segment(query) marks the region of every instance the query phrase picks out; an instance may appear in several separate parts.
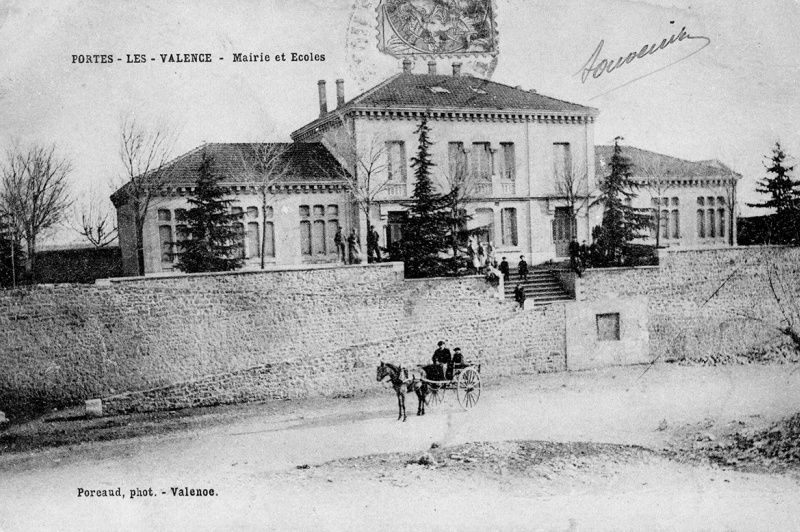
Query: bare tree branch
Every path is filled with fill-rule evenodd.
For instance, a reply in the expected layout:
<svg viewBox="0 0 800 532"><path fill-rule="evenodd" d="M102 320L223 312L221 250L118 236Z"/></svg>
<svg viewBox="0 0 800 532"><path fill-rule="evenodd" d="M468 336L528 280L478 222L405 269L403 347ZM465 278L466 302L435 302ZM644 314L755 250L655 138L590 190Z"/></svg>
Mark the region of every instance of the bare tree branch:
<svg viewBox="0 0 800 532"><path fill-rule="evenodd" d="M388 168L388 150L385 141L378 137L374 137L363 146L357 146L354 138L349 133L347 127L344 123L342 127L328 131L323 135L322 142L340 162L342 169L337 177L346 182L359 208L364 214L369 225L371 207L391 184Z"/></svg>
<svg viewBox="0 0 800 532"><path fill-rule="evenodd" d="M577 215L583 210L587 209L591 198L591 192L589 189L589 179L588 170L585 164L578 160L571 158L566 166L562 168L557 168L554 172L554 183L556 195L563 200L570 212L572 228L573 233L577 230Z"/></svg>
<svg viewBox="0 0 800 532"><path fill-rule="evenodd" d="M286 156L289 145L281 143L251 143L240 151L242 165L247 181L256 183L261 199L261 221L262 233L260 241L260 267L264 270L266 263L265 253L267 238L267 210L274 197L274 186L290 174L291 168Z"/></svg>
<svg viewBox="0 0 800 532"><path fill-rule="evenodd" d="M667 192L675 186L675 179L682 176L688 172L689 168L683 161L677 159L669 163L665 157L659 156L650 156L637 152L632 157L632 161L635 168L635 173L639 187L647 191L651 199L651 207L653 215L653 226L657 248L661 245L662 224L669 218L663 218L662 211L665 207L662 202ZM669 234L669 226L665 231Z"/></svg>
<svg viewBox="0 0 800 532"><path fill-rule="evenodd" d="M122 118L120 128L120 142L119 155L125 169L123 174L125 201L131 208L136 234L136 251L139 274L144 275L143 233L151 202L162 186L172 179L172 168L169 164L178 135L177 127L169 124L160 124L150 129L130 115Z"/></svg>
<svg viewBox="0 0 800 532"><path fill-rule="evenodd" d="M29 274L33 271L37 238L44 231L52 227L61 221L72 202L69 191L68 177L72 167L69 158L58 153L55 145L34 144L26 148L16 145L7 151L5 165L2 170L2 184L0 188L0 203L4 211L11 214L17 225L17 231L22 234L26 242L27 251L25 270Z"/></svg>
<svg viewBox="0 0 800 532"><path fill-rule="evenodd" d="M87 240L96 248L103 248L114 242L118 235L117 223L110 206L104 205L103 199L98 194L94 193L86 200L75 205L68 226Z"/></svg>

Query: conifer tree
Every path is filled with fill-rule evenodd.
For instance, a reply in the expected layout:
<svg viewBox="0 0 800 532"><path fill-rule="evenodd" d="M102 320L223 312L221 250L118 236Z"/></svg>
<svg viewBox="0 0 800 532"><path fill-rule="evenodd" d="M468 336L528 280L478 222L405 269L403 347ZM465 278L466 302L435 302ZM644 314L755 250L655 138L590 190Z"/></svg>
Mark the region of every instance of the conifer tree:
<svg viewBox="0 0 800 532"><path fill-rule="evenodd" d="M629 158L622 152L622 147L618 144L622 137L616 137L614 149L610 164L610 174L601 182L599 187L601 192L600 200L604 206L601 228L597 233L597 239L596 243L603 261L608 264L619 265L623 262L631 242L635 239L644 237L643 231L648 230L651 223L650 216L647 209L636 208L630 205L630 201L636 197L635 190L639 187L632 179L632 164Z"/></svg>
<svg viewBox="0 0 800 532"><path fill-rule="evenodd" d="M218 184L220 178L214 168L213 157L204 150L199 171L199 178L194 196L187 201L193 206L186 212L186 239L178 242L176 246L179 250L179 261L175 267L186 273L217 271L229 271L239 269L244 264L241 255L241 235L234 224L243 215L229 212L234 201L222 199L227 191Z"/></svg>
<svg viewBox="0 0 800 532"><path fill-rule="evenodd" d="M777 141L768 162L765 166L768 174L764 179L758 182L757 192L768 195L769 199L763 203L753 204L747 204L751 207L775 209L775 213L770 216L769 244L800 244L800 192L798 188L800 181L793 180L790 175L795 165L789 165L787 159L788 157L781 146Z"/></svg>
<svg viewBox="0 0 800 532"><path fill-rule="evenodd" d="M408 217L403 230L403 257L407 277L427 277L447 275L450 271L452 262L446 258L451 245L451 215L449 208L453 200L447 195L435 193L432 180L432 169L435 165L431 159L430 149L431 145L430 129L424 116L416 131L419 139L419 145L416 157L412 158L412 165L416 181L412 198L406 205L408 209Z"/></svg>

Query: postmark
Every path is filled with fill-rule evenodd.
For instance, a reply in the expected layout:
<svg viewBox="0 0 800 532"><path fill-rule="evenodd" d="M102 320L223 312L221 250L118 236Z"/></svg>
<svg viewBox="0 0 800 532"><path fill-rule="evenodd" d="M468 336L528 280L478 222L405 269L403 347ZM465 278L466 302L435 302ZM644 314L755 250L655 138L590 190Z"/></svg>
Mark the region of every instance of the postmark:
<svg viewBox="0 0 800 532"><path fill-rule="evenodd" d="M351 76L362 90L399 71L402 59L412 59L415 73L426 73L429 60L437 61L440 73L449 71L452 62L461 63L461 73L490 79L498 63L500 54L498 26L496 22L497 6L493 0L354 0L348 29L346 46L348 66Z"/></svg>
<svg viewBox="0 0 800 532"><path fill-rule="evenodd" d="M422 55L450 55L454 54L483 55L495 56L498 52L497 34L495 20L495 10L491 0L382 0L378 9L379 48L382 52L395 56Z"/></svg>

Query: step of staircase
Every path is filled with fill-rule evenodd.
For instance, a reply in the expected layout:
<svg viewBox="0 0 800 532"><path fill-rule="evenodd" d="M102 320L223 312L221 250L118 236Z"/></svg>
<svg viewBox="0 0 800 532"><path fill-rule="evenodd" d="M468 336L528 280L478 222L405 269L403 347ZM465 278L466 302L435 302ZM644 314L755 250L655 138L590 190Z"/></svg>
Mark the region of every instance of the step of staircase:
<svg viewBox="0 0 800 532"><path fill-rule="evenodd" d="M520 283L528 299L533 298L536 307L549 305L556 302L569 301L574 300L562 287L558 281L549 271L543 270L534 270L529 272L526 280L522 280L517 271L513 270L509 274L509 279L504 286L504 291L506 299L513 301L515 288Z"/></svg>

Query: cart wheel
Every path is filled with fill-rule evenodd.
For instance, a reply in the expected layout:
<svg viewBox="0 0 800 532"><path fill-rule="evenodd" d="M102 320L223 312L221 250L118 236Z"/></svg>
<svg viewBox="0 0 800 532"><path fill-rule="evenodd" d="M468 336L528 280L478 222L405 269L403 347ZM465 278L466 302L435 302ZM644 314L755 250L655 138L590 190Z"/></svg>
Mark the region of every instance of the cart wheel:
<svg viewBox="0 0 800 532"><path fill-rule="evenodd" d="M444 400L445 388L439 385L429 385L428 389L428 393L425 399L426 405L431 406L437 406L441 404Z"/></svg>
<svg viewBox="0 0 800 532"><path fill-rule="evenodd" d="M476 405L480 397L481 391L481 383L479 374L474 368L470 367L462 370L458 378L456 392L459 405L466 410L471 408Z"/></svg>

